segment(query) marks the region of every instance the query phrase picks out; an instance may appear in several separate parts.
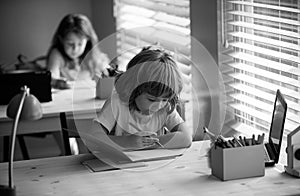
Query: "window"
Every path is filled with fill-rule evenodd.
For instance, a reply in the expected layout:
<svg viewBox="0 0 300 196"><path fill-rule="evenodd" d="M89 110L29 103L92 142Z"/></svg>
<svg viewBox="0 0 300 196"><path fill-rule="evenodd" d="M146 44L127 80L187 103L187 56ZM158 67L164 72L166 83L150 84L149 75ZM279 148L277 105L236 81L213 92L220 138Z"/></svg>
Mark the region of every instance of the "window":
<svg viewBox="0 0 300 196"><path fill-rule="evenodd" d="M141 47L157 44L173 53L179 67L183 74L184 86L183 92L181 98L185 100L191 100L191 65L189 60L190 58L190 25L189 0L124 0L114 0L114 14L116 19L117 39L117 52L120 69L125 69L127 64L131 58L141 50ZM186 112L186 119L191 119ZM186 104L186 107L191 107L190 104Z"/></svg>
<svg viewBox="0 0 300 196"><path fill-rule="evenodd" d="M300 0L223 0L223 4L221 4L223 11L223 30L224 45L226 48L223 52L222 56L226 56L220 65L224 71L223 76L226 80L226 85L227 103L229 111L234 117L237 122L233 127L239 131L251 127L265 131L269 130L276 90L279 88L284 95L288 105L287 119L285 125L285 134L293 131L300 123Z"/></svg>

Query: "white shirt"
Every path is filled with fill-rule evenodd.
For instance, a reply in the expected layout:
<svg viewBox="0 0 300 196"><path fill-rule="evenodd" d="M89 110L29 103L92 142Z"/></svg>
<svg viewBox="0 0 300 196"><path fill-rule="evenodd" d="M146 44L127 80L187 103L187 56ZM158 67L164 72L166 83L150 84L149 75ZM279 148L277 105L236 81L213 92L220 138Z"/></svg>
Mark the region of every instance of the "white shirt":
<svg viewBox="0 0 300 196"><path fill-rule="evenodd" d="M157 112L150 115L146 115L142 114L138 111L130 112L127 104L121 102L118 95L115 90L109 100L108 98L98 116L97 121L101 123L109 132L115 129L115 135L119 136L129 134L134 134L143 136L150 135L161 135L164 126L169 130L172 130L175 126L184 122L176 110L169 114L165 110L161 110Z"/></svg>

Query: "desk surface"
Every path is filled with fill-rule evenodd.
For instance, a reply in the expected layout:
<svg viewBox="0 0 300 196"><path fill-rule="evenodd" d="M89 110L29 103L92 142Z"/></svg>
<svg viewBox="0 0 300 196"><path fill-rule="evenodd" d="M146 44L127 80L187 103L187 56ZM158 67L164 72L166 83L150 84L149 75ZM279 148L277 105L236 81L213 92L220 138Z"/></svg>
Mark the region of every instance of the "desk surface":
<svg viewBox="0 0 300 196"><path fill-rule="evenodd" d="M90 80L83 80L74 82L71 89L63 90L52 90L52 101L43 103L42 102L43 118L37 121L21 121L19 125L18 134L32 133L36 132L51 131L60 130L59 115L60 112L66 112L66 113L91 117L96 116L96 111L100 110L104 103L104 100L95 99L95 82ZM0 105L0 136L10 135L11 128L12 124L11 119L7 118L6 113L7 105Z"/></svg>
<svg viewBox="0 0 300 196"><path fill-rule="evenodd" d="M87 110L100 109L103 104L103 100L95 99L95 82L90 80L84 80L82 81L76 81L71 84L72 88L64 90L60 90L54 89L52 91L52 101L48 102L41 103L43 112L43 117L47 117L56 114L60 112L71 112L76 111ZM6 112L7 105L0 105L0 120L7 119Z"/></svg>
<svg viewBox="0 0 300 196"><path fill-rule="evenodd" d="M148 162L150 169L144 168L137 168L130 170L116 170L101 172L91 173L81 162L92 158L94 156L88 154L23 161L16 162L14 171L15 175L15 184L17 188L17 195L28 195L32 196L51 195L133 195L186 195L280 195L295 195L300 193L300 178L292 177L284 173L282 165L270 168L266 168L265 177L257 177L228 181L222 181L211 175L211 172L207 165L207 160L205 156L205 150L207 147L208 142L194 142L191 148L189 148L183 156L176 159L171 162L167 160ZM0 184L7 184L7 164L1 162L0 167Z"/></svg>

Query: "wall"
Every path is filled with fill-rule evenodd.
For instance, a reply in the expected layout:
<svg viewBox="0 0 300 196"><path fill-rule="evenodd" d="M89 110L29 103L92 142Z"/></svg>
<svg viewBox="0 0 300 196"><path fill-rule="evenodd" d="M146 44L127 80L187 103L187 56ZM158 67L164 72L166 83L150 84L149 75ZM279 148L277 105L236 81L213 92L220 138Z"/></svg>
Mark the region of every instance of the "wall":
<svg viewBox="0 0 300 196"><path fill-rule="evenodd" d="M92 0L91 2L92 16L92 22L99 39L100 43L100 47L102 51L106 53L111 59L115 57L116 57L116 28L115 19L113 15L113 7L114 1L112 0Z"/></svg>
<svg viewBox="0 0 300 196"><path fill-rule="evenodd" d="M192 69L192 83L194 91L193 109L193 127L196 133L195 140L202 139L204 138L202 126L206 126L213 132L217 133L221 130L220 116L219 93L220 93L218 71L219 73L218 60L218 27L217 0L191 0L191 24L192 44L191 42L192 60L194 65Z"/></svg>
<svg viewBox="0 0 300 196"><path fill-rule="evenodd" d="M18 54L20 53L25 55L30 59L46 54L53 35L62 17L69 13L81 13L91 17L91 0L27 0L0 0L0 24L1 28L0 45L0 64L7 64L14 63Z"/></svg>

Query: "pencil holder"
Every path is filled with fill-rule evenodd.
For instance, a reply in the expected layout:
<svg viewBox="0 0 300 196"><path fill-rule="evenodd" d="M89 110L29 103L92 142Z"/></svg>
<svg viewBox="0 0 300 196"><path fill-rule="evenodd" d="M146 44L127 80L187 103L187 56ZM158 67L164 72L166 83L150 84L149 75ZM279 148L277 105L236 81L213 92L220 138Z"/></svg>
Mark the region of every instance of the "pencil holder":
<svg viewBox="0 0 300 196"><path fill-rule="evenodd" d="M264 153L264 149L263 144L258 144L260 145L247 146L231 148L223 148L216 146L211 148L211 164L212 174L223 181L227 180L231 180L235 179L252 177L259 176L264 176L265 172Z"/></svg>

